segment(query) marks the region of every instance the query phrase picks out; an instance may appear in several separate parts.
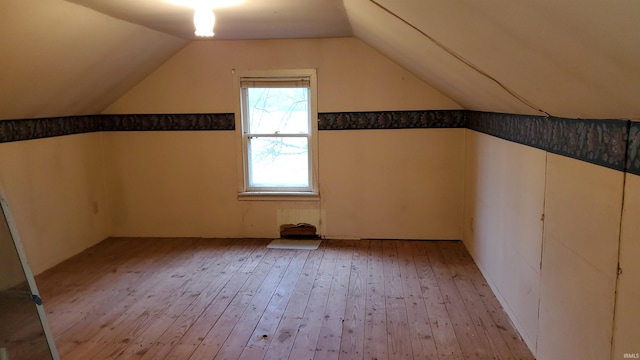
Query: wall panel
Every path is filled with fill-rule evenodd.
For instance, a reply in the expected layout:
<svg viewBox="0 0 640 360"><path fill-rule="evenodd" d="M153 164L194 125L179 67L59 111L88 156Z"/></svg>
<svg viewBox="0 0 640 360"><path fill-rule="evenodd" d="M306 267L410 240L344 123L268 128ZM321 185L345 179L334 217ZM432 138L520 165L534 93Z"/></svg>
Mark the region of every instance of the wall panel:
<svg viewBox="0 0 640 360"><path fill-rule="evenodd" d="M525 146L466 129L465 175L464 243L529 347L535 351L538 328L538 307L540 280L540 268L543 224L541 220L544 202L545 167L546 153L541 150Z"/></svg>
<svg viewBox="0 0 640 360"><path fill-rule="evenodd" d="M564 359L569 358L592 359L605 359L610 357L618 254L619 234L624 173L549 153L547 167L547 181L545 201L545 224L541 287L540 318L538 348L538 356L543 359Z"/></svg>
<svg viewBox="0 0 640 360"><path fill-rule="evenodd" d="M0 144L0 190L3 191L9 203L31 267L36 274L62 261L109 236L108 214L109 210L104 186L105 176L102 161L101 134L95 133Z"/></svg>
<svg viewBox="0 0 640 360"><path fill-rule="evenodd" d="M626 174L624 205L624 209L622 217L622 231L620 245L620 261L621 272L618 283L616 303L614 337L614 354L613 359L623 359L625 354L640 354L640 273L640 220L640 175Z"/></svg>

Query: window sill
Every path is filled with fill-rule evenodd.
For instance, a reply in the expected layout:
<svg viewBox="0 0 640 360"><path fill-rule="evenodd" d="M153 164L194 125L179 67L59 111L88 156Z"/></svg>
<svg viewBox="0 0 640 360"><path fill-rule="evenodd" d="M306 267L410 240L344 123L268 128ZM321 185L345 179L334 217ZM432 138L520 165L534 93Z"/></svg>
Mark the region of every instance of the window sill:
<svg viewBox="0 0 640 360"><path fill-rule="evenodd" d="M243 201L320 201L320 194L317 192L242 192L238 194L238 200Z"/></svg>

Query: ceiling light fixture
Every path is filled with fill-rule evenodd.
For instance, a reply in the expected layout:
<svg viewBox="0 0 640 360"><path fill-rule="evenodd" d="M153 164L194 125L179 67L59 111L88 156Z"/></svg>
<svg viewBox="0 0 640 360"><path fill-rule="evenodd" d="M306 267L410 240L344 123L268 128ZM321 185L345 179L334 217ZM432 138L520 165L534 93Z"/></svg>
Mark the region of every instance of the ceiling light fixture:
<svg viewBox="0 0 640 360"><path fill-rule="evenodd" d="M241 4L244 0L164 0L165 2L169 2L178 5L193 8L194 12L193 20L195 28L195 35L199 37L213 37L214 35L213 29L214 29L216 18L213 9L228 7Z"/></svg>
<svg viewBox="0 0 640 360"><path fill-rule="evenodd" d="M195 28L195 35L199 37L214 37L215 15L211 8L201 6L195 9L194 15L193 19Z"/></svg>
<svg viewBox="0 0 640 360"><path fill-rule="evenodd" d="M188 7L195 9L199 7L206 7L212 9L222 8L227 7L235 6L240 4L244 2L244 0L164 0L165 2L174 3L172 4Z"/></svg>

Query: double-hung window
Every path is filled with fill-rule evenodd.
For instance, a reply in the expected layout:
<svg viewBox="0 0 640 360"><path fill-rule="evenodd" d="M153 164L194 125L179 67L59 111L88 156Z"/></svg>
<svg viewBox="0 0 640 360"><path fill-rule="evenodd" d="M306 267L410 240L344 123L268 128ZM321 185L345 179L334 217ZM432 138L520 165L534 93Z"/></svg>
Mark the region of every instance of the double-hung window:
<svg viewBox="0 0 640 360"><path fill-rule="evenodd" d="M317 167L316 162L317 142L316 77L315 70L288 70L261 72L253 71L239 74L241 131L242 135L243 170L244 184L243 193L247 195L255 194L286 195L317 195Z"/></svg>

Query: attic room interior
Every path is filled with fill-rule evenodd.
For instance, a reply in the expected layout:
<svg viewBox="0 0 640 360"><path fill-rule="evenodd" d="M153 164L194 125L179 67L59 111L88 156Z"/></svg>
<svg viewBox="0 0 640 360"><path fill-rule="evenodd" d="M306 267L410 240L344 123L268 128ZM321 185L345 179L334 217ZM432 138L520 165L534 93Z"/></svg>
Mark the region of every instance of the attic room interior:
<svg viewBox="0 0 640 360"><path fill-rule="evenodd" d="M407 0L243 0L215 8L215 37L204 38L194 35L194 9L168 0L1 0L0 7L0 196L6 221L0 223L0 325L0 359L45 359L35 353L38 346L63 359L534 359L640 359L640 125L640 1L631 0L429 1ZM305 116L301 132L251 131L255 89L302 88ZM303 186L276 187L259 185L260 170L258 144L266 138L289 144L304 143ZM300 223L314 225L321 240L317 250L269 249L266 244L280 237L280 225ZM31 312L32 327L12 305L17 299ZM290 170L282 170L278 182L293 179ZM26 338L36 333L38 344Z"/></svg>

